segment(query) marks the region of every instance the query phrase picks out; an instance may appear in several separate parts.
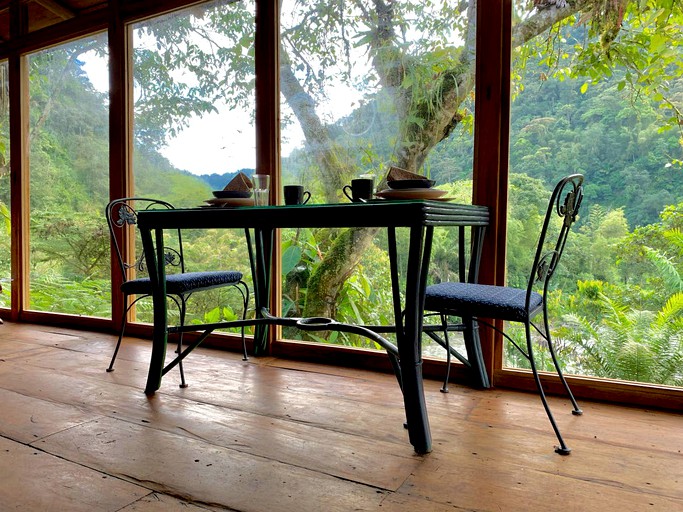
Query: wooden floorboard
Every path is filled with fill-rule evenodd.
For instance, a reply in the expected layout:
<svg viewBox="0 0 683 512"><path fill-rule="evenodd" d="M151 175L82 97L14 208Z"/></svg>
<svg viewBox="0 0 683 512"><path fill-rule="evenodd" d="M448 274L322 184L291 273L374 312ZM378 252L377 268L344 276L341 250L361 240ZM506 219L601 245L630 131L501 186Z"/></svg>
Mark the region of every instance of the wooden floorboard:
<svg viewBox="0 0 683 512"><path fill-rule="evenodd" d="M359 370L271 358L254 358L244 363L239 354L199 349L185 363L189 388L179 389L177 370L166 376L159 391L151 398L143 393L150 347L146 340L126 339L113 373L105 372L116 338L105 334L34 325L5 323L0 328L0 510L148 512L203 511L473 511L683 511L683 414L582 402L583 417L572 416L569 401L551 397L551 406L573 454L565 458L553 453L555 439L537 395L499 390L480 391L452 384L449 394L439 393L440 382L425 381L426 397L434 442L434 452L418 457L408 443L401 395L394 376Z"/></svg>

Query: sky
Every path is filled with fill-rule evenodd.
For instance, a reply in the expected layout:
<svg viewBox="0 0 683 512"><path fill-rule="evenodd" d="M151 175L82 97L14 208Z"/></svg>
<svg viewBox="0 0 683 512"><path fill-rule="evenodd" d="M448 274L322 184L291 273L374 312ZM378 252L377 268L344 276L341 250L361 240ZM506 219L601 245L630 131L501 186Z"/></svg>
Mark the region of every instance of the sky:
<svg viewBox="0 0 683 512"><path fill-rule="evenodd" d="M255 139L254 128L250 123L250 115L244 112L225 110L191 119L189 127L185 129L176 137L170 140L168 145L160 151L175 167L188 171L194 174L205 174L234 172L239 169L255 167Z"/></svg>
<svg viewBox="0 0 683 512"><path fill-rule="evenodd" d="M255 168L255 139L254 128L250 123L249 113L236 111L224 107L219 112L191 119L189 126L176 137L169 140L167 145L161 152L175 167L198 175L216 173L221 174L245 168ZM101 92L109 91L107 59L98 57L92 52L81 56L84 70L95 88Z"/></svg>
<svg viewBox="0 0 683 512"><path fill-rule="evenodd" d="M159 152L178 169L185 170L197 175L231 173L244 168L255 168L255 129L251 122L250 113L234 110L225 105L216 105L218 112L192 118L188 127L184 128L176 137L169 139L167 145ZM318 106L321 112L326 111L325 122L332 122L353 110L362 95L347 84L340 83L328 89L329 100L324 103L319 101ZM80 56L84 70L95 89L101 92L107 92L109 87L107 59L97 56L94 51ZM283 138L281 142L281 156L286 157L293 150L302 146L304 138L302 130L296 122L283 128Z"/></svg>

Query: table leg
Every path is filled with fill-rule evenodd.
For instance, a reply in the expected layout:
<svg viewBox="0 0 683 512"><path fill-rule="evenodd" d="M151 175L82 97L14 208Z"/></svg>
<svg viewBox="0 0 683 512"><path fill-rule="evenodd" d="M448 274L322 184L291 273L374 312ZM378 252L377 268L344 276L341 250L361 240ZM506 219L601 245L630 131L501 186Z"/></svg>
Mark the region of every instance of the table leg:
<svg viewBox="0 0 683 512"><path fill-rule="evenodd" d="M490 382L484 361L479 334L479 326L476 320L471 317L462 317L462 321L465 326L463 333L463 337L470 366L472 377L472 385L485 389L491 387Z"/></svg>
<svg viewBox="0 0 683 512"><path fill-rule="evenodd" d="M149 275L151 282L153 293L154 326L153 331L152 350L145 393L152 396L160 387L166 354L167 338L167 312L165 266L163 230L155 230L156 238L156 254L150 230L140 228L141 236Z"/></svg>
<svg viewBox="0 0 683 512"><path fill-rule="evenodd" d="M253 247L249 229L245 229L247 240L253 282L255 311L256 318L260 318L263 308L269 309L271 277L271 267L274 229L254 229ZM256 324L254 331L254 355L258 356L267 354L268 331L269 324Z"/></svg>
<svg viewBox="0 0 683 512"><path fill-rule="evenodd" d="M482 388L490 388L491 386L482 351L478 324L473 318L463 317L462 320L466 327L463 334L469 361L471 365L474 380L474 384ZM465 276L461 275L461 281L465 282L478 283L478 275L483 246L485 227L473 227L472 232L471 251L469 272L465 280ZM461 231L461 240L464 240L464 231ZM460 246L463 247L465 243L460 242ZM464 260L464 254L461 258Z"/></svg>
<svg viewBox="0 0 683 512"><path fill-rule="evenodd" d="M432 228L428 228L425 240L425 227L411 227L408 261L406 275L405 308L402 320L399 307L395 307L395 323L397 327L397 345L399 354L405 410L410 441L416 452L421 454L430 452L432 448L431 435L425 400L422 373L421 337L422 323L423 297L426 284L426 264L430 257ZM390 258L395 261L395 233L393 228L389 228ZM399 286L397 273L392 270L392 288L396 299ZM392 269L397 264L392 260Z"/></svg>

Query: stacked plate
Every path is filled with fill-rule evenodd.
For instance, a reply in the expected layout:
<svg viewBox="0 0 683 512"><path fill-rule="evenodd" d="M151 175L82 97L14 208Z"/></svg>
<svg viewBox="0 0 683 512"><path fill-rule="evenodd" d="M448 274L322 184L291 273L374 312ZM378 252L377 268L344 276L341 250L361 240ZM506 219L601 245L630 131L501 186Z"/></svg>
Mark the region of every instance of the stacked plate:
<svg viewBox="0 0 683 512"><path fill-rule="evenodd" d="M254 201L251 190L246 191L226 190L213 191L214 198L204 201L206 203L211 206L254 206Z"/></svg>
<svg viewBox="0 0 683 512"><path fill-rule="evenodd" d="M423 199L447 201L451 199L443 197L448 192L432 188L435 183L435 180L430 180L426 179L407 179L387 180L387 184L388 188L380 191L375 194L378 197L386 199Z"/></svg>

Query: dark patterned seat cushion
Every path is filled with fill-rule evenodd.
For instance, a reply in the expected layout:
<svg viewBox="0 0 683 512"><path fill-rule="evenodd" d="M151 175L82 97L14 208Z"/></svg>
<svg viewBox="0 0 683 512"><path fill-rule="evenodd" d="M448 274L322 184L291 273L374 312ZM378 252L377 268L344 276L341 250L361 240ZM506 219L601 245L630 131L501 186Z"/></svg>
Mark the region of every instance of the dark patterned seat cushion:
<svg viewBox="0 0 683 512"><path fill-rule="evenodd" d="M235 271L206 271L204 272L193 272L170 274L166 275L167 290L167 294L180 295L204 289L214 288L227 285L233 285L239 283L242 278L242 273ZM149 294L152 292L150 278L139 278L124 283L121 287L121 292L131 295Z"/></svg>
<svg viewBox="0 0 683 512"><path fill-rule="evenodd" d="M527 290L516 288L455 282L445 282L439 284L428 286L426 290L425 309L430 311L449 312L457 316L466 316L488 318L494 318L511 321L524 321L527 317L525 303ZM535 292L531 293L529 310L532 316L542 303L542 296Z"/></svg>

